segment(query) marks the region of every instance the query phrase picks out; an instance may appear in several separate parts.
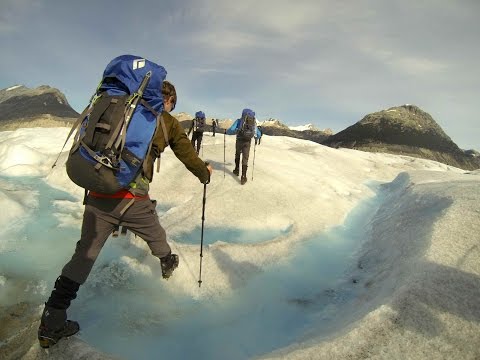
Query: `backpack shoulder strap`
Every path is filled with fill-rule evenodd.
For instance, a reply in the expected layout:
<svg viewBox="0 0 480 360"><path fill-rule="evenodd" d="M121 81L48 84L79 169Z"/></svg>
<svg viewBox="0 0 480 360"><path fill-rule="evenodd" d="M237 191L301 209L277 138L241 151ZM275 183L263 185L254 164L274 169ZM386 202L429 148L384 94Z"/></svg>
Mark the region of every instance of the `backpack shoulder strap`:
<svg viewBox="0 0 480 360"><path fill-rule="evenodd" d="M162 114L159 114L159 121L162 127L162 130L163 132L166 145L167 146L169 146L169 142L168 135L164 119Z"/></svg>
<svg viewBox="0 0 480 360"><path fill-rule="evenodd" d="M169 141L166 127L164 119L162 114L160 113L157 117L157 127L158 125L158 121L161 124L166 146L169 146ZM161 154L162 153L160 153L158 158L157 165L157 174L160 170Z"/></svg>
<svg viewBox="0 0 480 360"><path fill-rule="evenodd" d="M146 101L142 99L141 102L141 104L155 115L157 119L157 130L158 128L159 123L161 124L166 146L169 146L169 143L168 136L165 124L165 122L161 113L159 113L152 108Z"/></svg>

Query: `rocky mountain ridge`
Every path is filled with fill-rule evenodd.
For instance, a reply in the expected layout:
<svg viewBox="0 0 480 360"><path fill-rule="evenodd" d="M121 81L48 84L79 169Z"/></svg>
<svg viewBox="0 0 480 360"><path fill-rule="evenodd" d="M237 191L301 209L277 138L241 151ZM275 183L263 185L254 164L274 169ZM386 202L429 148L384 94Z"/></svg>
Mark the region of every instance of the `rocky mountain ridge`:
<svg viewBox="0 0 480 360"><path fill-rule="evenodd" d="M322 144L336 148L343 147L367 151L392 153L424 158L437 161L464 169L471 170L480 168L480 159L459 148L435 121L430 115L415 105L406 104L401 106L394 107L369 114L355 124L325 139Z"/></svg>
<svg viewBox="0 0 480 360"><path fill-rule="evenodd" d="M64 126L72 123L79 115L69 104L64 94L57 89L44 85L31 89L22 85L17 85L4 89L0 89L0 130L13 130L20 127L47 126Z"/></svg>
<svg viewBox="0 0 480 360"><path fill-rule="evenodd" d="M406 104L369 114L355 124L333 135L331 129L319 130L312 126L290 127L284 124L280 120L271 118L258 123L262 126L263 134L273 136L287 136L316 142L325 145L338 148L343 147L375 152L384 152L426 158L468 170L480 169L480 153L475 150L463 150L459 148L433 119L430 115L415 105ZM44 127L71 126L79 114L71 108L65 96L59 90L46 85L31 89L21 85L17 85L0 90L0 130L13 130L20 127ZM186 130L190 127L192 115L184 112L174 114ZM216 130L220 132L230 127L234 120L226 118L217 120L220 127ZM211 131L211 125L213 118L207 118L207 131Z"/></svg>

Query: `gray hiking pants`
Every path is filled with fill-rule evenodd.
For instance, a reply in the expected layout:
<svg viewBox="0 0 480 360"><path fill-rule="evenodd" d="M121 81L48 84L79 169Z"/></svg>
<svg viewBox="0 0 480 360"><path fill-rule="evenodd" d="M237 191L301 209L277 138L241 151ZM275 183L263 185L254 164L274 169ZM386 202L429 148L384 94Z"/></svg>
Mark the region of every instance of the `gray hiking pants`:
<svg viewBox="0 0 480 360"><path fill-rule="evenodd" d="M89 195L85 208L80 239L77 243L75 251L71 259L62 270L62 275L82 285L86 280L105 242L117 226L123 226L146 241L153 255L160 258L166 255L171 251L166 239L166 233L159 222L156 210L156 202L149 199L136 199L130 207L121 215L120 213L131 199L96 198Z"/></svg>
<svg viewBox="0 0 480 360"><path fill-rule="evenodd" d="M243 139L237 136L236 141L236 145L235 162L236 164L240 162L240 155L242 155L242 166L248 166L248 162L251 144L251 139Z"/></svg>
<svg viewBox="0 0 480 360"><path fill-rule="evenodd" d="M195 149L196 149L197 154L199 154L202 140L203 138L203 132L198 131L194 131L192 135L191 143L194 148ZM196 142L196 147L195 145Z"/></svg>

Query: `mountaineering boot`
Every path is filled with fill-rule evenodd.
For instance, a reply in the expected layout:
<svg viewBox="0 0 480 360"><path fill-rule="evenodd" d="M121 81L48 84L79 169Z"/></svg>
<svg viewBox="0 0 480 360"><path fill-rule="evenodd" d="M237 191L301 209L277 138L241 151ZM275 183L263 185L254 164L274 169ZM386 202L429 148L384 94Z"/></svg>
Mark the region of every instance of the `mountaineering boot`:
<svg viewBox="0 0 480 360"><path fill-rule="evenodd" d="M179 263L179 259L178 255L169 253L171 254L169 254L161 258L160 259L162 272L162 276L164 279L168 279L172 274L174 270L178 267Z"/></svg>
<svg viewBox="0 0 480 360"><path fill-rule="evenodd" d="M56 344L61 338L68 337L77 333L80 328L78 322L67 320L66 309L57 309L45 305L41 320L40 326L38 330L38 337L39 343L42 348L48 348Z"/></svg>
<svg viewBox="0 0 480 360"><path fill-rule="evenodd" d="M247 177L246 175L248 166L246 165L242 165L242 172L241 181L241 185L244 185L247 181Z"/></svg>
<svg viewBox="0 0 480 360"><path fill-rule="evenodd" d="M67 320L66 309L70 306L71 300L75 299L80 286L80 284L62 275L56 279L54 289L45 305L41 320L40 326L38 330L38 337L41 347L47 348L57 343L59 339L73 335L79 331L79 324L74 321Z"/></svg>
<svg viewBox="0 0 480 360"><path fill-rule="evenodd" d="M239 164L240 160L235 159L235 169L233 170L233 174L237 176L239 176Z"/></svg>

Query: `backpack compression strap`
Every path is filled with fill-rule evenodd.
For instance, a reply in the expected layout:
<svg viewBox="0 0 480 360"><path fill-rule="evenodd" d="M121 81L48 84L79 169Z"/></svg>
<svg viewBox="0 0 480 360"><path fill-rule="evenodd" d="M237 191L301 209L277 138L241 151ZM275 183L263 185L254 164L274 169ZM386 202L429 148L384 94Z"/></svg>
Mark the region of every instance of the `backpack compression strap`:
<svg viewBox="0 0 480 360"><path fill-rule="evenodd" d="M89 115L93 109L89 104L80 115L75 122L72 127L59 154L57 158L51 168L55 167L58 160L60 156L70 137L73 133L79 126L85 117L89 116Z"/></svg>
<svg viewBox="0 0 480 360"><path fill-rule="evenodd" d="M89 103L84 110L77 119L72 127L62 148L57 158L51 168L55 167L58 160L68 140L72 134L79 126L82 122L85 117L89 116L93 109L93 106L97 100L100 96L98 95L97 94L100 87L102 83L102 81L101 80L97 86L97 87L95 92L90 99Z"/></svg>
<svg viewBox="0 0 480 360"><path fill-rule="evenodd" d="M95 169L99 170L102 165L109 167L113 167L107 158L100 156L87 145L84 140L87 139L87 142L93 142L94 131L98 128L102 128L110 125L103 125L98 122L103 114L112 103L115 107L113 113L111 116L115 118L120 118L123 116L124 108L127 97L123 96L117 97L105 95L101 99L90 116L89 121L96 126L91 126L83 135L72 148L71 153L77 150L81 144L91 157L97 161ZM112 145L116 138L124 122L125 121L119 121L117 126L112 133L108 142L105 147L104 151L111 149Z"/></svg>

